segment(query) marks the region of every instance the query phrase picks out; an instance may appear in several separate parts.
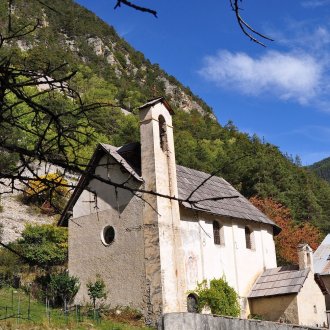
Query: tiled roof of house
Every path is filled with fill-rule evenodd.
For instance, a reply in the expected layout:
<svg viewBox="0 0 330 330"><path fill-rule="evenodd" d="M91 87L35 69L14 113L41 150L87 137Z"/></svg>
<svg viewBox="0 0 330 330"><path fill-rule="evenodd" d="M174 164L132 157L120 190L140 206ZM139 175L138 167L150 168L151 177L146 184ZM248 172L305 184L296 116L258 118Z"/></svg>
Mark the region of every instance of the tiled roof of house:
<svg viewBox="0 0 330 330"><path fill-rule="evenodd" d="M279 227L264 214L260 211L223 178L216 176L210 177L210 174L185 167L177 165L177 176L179 199L186 199L189 197L190 202L181 202L182 205L186 207L218 215L227 216L235 218L250 220L263 223L270 224L274 226L275 231L280 231ZM190 196L190 194L198 187L198 189ZM192 203L192 201L196 201L196 203Z"/></svg>
<svg viewBox="0 0 330 330"><path fill-rule="evenodd" d="M248 298L256 298L290 294L298 293L301 289L309 273L309 269L299 270L298 266L284 266L265 270L254 285Z"/></svg>
<svg viewBox="0 0 330 330"><path fill-rule="evenodd" d="M319 274L322 275L326 275L330 274L330 234L328 234L314 253L313 258L314 268L314 272Z"/></svg>

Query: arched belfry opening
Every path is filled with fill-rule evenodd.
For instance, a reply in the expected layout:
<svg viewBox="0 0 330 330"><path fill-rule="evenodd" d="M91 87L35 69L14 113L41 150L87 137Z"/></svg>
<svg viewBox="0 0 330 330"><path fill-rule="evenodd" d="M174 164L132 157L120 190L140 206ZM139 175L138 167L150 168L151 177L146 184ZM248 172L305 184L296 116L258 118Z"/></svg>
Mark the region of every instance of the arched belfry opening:
<svg viewBox="0 0 330 330"><path fill-rule="evenodd" d="M161 114L158 118L159 127L159 131L160 145L161 148L164 152L167 148L167 140L166 123L165 119Z"/></svg>

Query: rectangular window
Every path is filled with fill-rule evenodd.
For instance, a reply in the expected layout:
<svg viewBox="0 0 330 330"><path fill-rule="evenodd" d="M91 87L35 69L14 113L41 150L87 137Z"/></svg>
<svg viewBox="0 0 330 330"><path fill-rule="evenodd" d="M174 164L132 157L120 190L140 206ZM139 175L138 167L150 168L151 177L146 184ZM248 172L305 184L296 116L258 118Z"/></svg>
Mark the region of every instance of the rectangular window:
<svg viewBox="0 0 330 330"><path fill-rule="evenodd" d="M216 221L214 221L213 224L213 230L214 244L219 245L220 245L220 226L218 222Z"/></svg>

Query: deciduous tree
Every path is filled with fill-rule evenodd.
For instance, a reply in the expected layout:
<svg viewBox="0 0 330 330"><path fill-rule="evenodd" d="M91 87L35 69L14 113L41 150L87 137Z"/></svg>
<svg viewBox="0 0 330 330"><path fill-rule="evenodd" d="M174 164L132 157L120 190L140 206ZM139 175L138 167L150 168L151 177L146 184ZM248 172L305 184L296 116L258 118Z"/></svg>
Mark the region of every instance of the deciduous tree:
<svg viewBox="0 0 330 330"><path fill-rule="evenodd" d="M280 234L275 237L277 260L279 265L292 264L298 264L297 246L301 243L306 243L310 245L313 250L316 250L321 241L322 235L319 229L309 222L303 222L297 225L292 219L290 210L286 207L275 201L269 198L264 199L256 197L249 199L253 204L277 224L282 230Z"/></svg>

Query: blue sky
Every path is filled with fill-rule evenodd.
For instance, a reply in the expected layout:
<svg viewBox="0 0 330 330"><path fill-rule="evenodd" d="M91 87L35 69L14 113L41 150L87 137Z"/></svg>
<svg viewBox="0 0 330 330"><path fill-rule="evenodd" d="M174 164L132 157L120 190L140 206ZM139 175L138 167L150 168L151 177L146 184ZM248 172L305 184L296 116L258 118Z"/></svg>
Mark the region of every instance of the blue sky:
<svg viewBox="0 0 330 330"><path fill-rule="evenodd" d="M238 26L228 0L215 1L203 0L140 0L136 3L158 10L158 18L123 7L113 10L115 1L107 0L78 0L78 2L95 13L110 25L136 49L142 52L153 63L157 63L168 73L174 76L212 107L220 123L225 125L229 119L242 131L252 134L256 133L261 138L279 147L282 152L301 157L304 166L330 156L330 0L293 0L289 1L269 0L242 1L242 16L257 30L274 38L275 42L267 42L267 49L257 45L243 35Z"/></svg>

